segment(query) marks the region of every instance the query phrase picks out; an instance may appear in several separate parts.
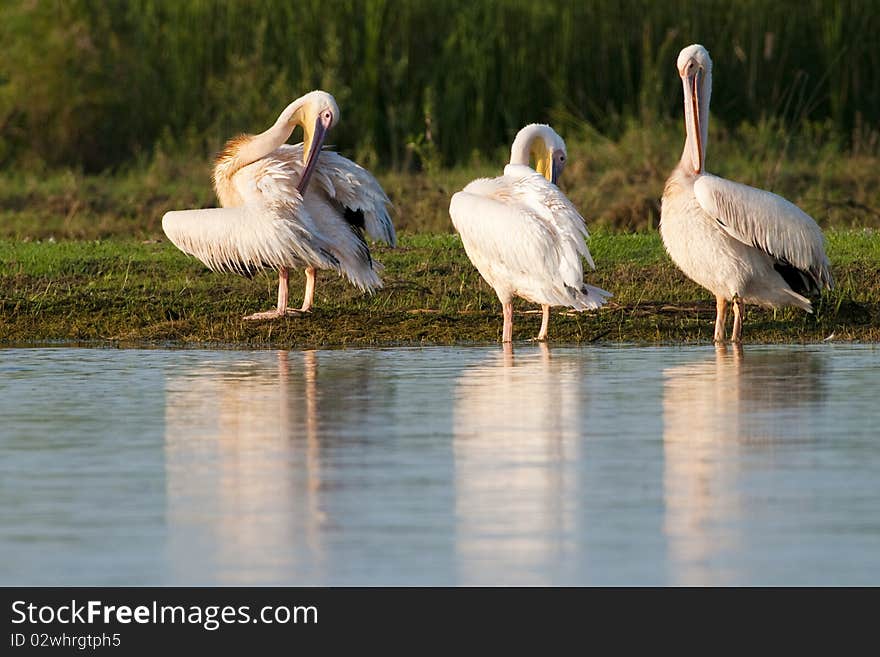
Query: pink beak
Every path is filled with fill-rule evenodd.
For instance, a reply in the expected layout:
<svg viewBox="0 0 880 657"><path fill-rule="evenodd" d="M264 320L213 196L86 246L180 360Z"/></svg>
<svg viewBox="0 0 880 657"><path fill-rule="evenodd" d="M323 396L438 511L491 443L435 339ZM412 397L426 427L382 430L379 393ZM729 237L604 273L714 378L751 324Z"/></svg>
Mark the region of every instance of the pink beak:
<svg viewBox="0 0 880 657"><path fill-rule="evenodd" d="M312 174L315 168L326 136L330 126L332 119L325 119L322 113L316 121L315 130L308 157L302 176L297 186L297 189L303 196Z"/></svg>

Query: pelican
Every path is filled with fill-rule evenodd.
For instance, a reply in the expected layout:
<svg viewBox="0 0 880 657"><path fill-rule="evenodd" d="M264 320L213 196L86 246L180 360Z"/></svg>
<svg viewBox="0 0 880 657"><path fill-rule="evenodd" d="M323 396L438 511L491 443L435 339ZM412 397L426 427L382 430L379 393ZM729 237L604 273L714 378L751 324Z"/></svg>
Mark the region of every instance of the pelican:
<svg viewBox="0 0 880 657"><path fill-rule="evenodd" d="M566 306L579 311L600 308L612 294L583 283L583 257L594 270L595 265L585 242L588 234L583 217L556 185L565 165L566 149L562 138L548 125L531 124L519 131L512 145L510 162L500 177L474 180L452 197L449 210L452 221L462 240L466 253L483 278L495 291L502 305L503 315L502 343L512 340L512 298L517 296L542 305L542 325L536 340L542 341L547 339L550 306ZM529 167L531 157L535 158L537 172Z"/></svg>
<svg viewBox="0 0 880 657"><path fill-rule="evenodd" d="M728 303L732 302L734 319L731 340L740 344L745 302L772 307L793 305L812 313L811 301L804 295L819 293L822 288L831 289L833 282L820 228L812 218L793 204L780 196L706 173L704 168L712 71L712 62L706 49L696 43L682 50L676 63L684 88L686 139L680 162L666 182L662 200L660 232L669 255L686 276L713 293L716 299L715 343L724 343Z"/></svg>
<svg viewBox="0 0 880 657"><path fill-rule="evenodd" d="M241 135L230 140L216 159L212 179L221 208L167 212L162 222L164 232L179 249L197 258L214 271L229 271L248 276L267 266L279 272L277 309L245 316L248 320L269 319L311 311L314 300L316 269L332 269L345 276L364 292L381 287L381 265L373 260L363 233L394 246L397 238L388 211L390 201L376 179L362 167L334 152L321 150L327 133L338 122L339 110L333 96L323 91L312 91L288 105L269 129L259 135ZM288 307L288 270L299 267L305 268L306 284L303 303L299 311ZM303 128L303 142L292 146L285 143L297 125Z"/></svg>

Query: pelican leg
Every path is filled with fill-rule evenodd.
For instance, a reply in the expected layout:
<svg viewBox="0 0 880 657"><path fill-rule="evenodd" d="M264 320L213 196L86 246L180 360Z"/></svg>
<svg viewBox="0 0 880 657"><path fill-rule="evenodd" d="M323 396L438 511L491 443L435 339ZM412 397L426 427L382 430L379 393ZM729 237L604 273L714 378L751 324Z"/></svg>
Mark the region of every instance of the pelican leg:
<svg viewBox="0 0 880 657"><path fill-rule="evenodd" d="M540 330L538 335L536 339L538 341L545 341L547 338L548 331L550 310L550 306L545 304L546 305L542 305L542 322Z"/></svg>
<svg viewBox="0 0 880 657"><path fill-rule="evenodd" d="M744 303L741 298L737 297L733 300L733 309L734 319L731 340L732 343L737 344L741 344L742 340L742 327L744 312Z"/></svg>
<svg viewBox="0 0 880 657"><path fill-rule="evenodd" d="M503 324L502 343L510 343L512 340L512 319L513 315L512 302L508 302L503 304L502 308L503 312Z"/></svg>
<svg viewBox="0 0 880 657"><path fill-rule="evenodd" d="M291 314L298 314L298 311L287 308L289 289L288 283L289 279L289 271L286 267L282 267L279 271L278 298L276 309L269 311L255 313L244 317L243 320L257 320L274 319Z"/></svg>
<svg viewBox="0 0 880 657"><path fill-rule="evenodd" d="M316 269L313 267L309 267L305 269L306 281L303 303L300 312L309 312L313 304L315 286L316 276Z"/></svg>
<svg viewBox="0 0 880 657"><path fill-rule="evenodd" d="M725 327L728 307L727 305L727 301L723 296L716 295L716 317L714 337L714 342L717 344L723 344L725 341Z"/></svg>
<svg viewBox="0 0 880 657"><path fill-rule="evenodd" d="M289 289L289 271L286 267L282 267L279 271L279 281L277 307L277 313L281 315L285 314L287 309Z"/></svg>

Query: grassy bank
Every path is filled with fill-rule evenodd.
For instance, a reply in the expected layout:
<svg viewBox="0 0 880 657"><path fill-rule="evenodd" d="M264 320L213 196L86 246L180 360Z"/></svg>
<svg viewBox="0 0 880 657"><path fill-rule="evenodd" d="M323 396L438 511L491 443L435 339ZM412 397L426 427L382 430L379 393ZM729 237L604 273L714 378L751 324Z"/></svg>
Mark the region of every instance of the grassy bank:
<svg viewBox="0 0 880 657"><path fill-rule="evenodd" d="M476 176L499 174L507 157L507 148L475 155L468 166L405 173L378 169L377 175L395 205L394 222L404 236L398 250L377 249L377 258L386 265L386 287L372 296L361 296L352 286L325 272L319 279L317 311L305 318L258 324L241 322L241 316L273 305L276 280L272 274L249 280L213 274L172 247L161 232L161 217L166 210L215 206L208 162L159 155L110 174L89 176L73 170L6 170L0 178L0 343L46 340L98 340L133 343L230 343L260 346L378 345L496 341L500 335L499 302L468 261L448 219L449 197ZM679 156L683 137L678 120L649 128L633 123L618 140L609 140L577 121L558 126L568 141L569 161L561 186L581 211L594 235L590 247L599 268L586 279L616 294L612 304L600 312L585 315L554 313L550 338L560 342L613 341L658 342L709 341L715 308L708 293L686 280L666 257L656 231L663 182ZM793 134L774 121L730 129L714 122L708 151L712 172L780 193L811 213L825 230L838 288L818 303L816 316L794 311L750 310L745 335L750 342L818 341L833 333L841 340L880 340L880 189L875 182L880 160L875 149L866 152L842 148L831 131L819 126ZM525 339L537 334L539 317L535 314L518 315L514 337ZM301 280L292 283L292 298L299 299Z"/></svg>
<svg viewBox="0 0 880 657"><path fill-rule="evenodd" d="M0 240L0 344L56 340L103 341L121 344L233 344L266 347L360 346L494 342L500 338L500 306L491 289L486 286L468 261L456 235L403 235L398 249L377 249L377 257L386 267L386 287L371 296L362 294L335 274L320 273L314 312L304 317L257 323L241 321L242 315L273 306L277 279L270 272L251 279L212 273L162 240L42 241ZM599 269L587 275L587 281L614 292L615 298L606 308L594 313L567 313L558 308L552 315L550 334L552 342L694 342L711 340L715 304L708 293L686 280L669 261L655 232L624 235L598 232L589 243ZM815 316L789 309L776 312L750 308L744 336L748 342L816 342L834 334L837 340L880 341L880 233L870 230L829 230L828 247L838 288L818 301ZM517 302L514 331L516 341L535 336L541 320L533 305ZM292 300L301 298L302 274L291 277Z"/></svg>

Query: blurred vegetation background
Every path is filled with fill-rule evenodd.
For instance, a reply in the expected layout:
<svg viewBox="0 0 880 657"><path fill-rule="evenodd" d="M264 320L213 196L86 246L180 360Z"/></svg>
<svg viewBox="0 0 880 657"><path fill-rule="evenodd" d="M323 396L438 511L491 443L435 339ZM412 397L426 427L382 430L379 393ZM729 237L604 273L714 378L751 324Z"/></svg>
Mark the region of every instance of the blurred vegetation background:
<svg viewBox="0 0 880 657"><path fill-rule="evenodd" d="M517 130L528 121L585 122L612 139L622 133L629 121L651 122L680 115L680 84L673 65L679 49L692 42L704 43L714 58L716 71L712 113L725 126L772 117L796 128L804 121L829 123L849 146L862 149L880 117L880 2L868 0L609 1L459 0L264 0L260 1L174 0L4 0L0 14L0 165L35 161L99 171L163 148L210 156L232 133L265 129L287 103L312 88L326 88L336 96L344 114L334 137L338 146L371 166L401 169L420 165L416 158L448 166L468 162L497 147L506 147Z"/></svg>
<svg viewBox="0 0 880 657"><path fill-rule="evenodd" d="M377 171L400 209L400 226L448 230L448 196L475 175L497 172L519 127L531 121L550 121L567 140L572 156L563 183L592 224L635 230L656 225L663 180L679 156L683 140L681 88L674 61L682 46L703 42L716 62L708 163L712 171L780 191L801 204L820 221L880 225L880 193L876 185L880 153L880 0L665 0L542 0L229 0L1 0L0 11L0 227L4 234L99 236L132 229L117 219L140 217L137 229L152 234L164 209L214 204L208 180L210 159L233 134L263 131L289 101L318 86L335 94L343 114L331 140L342 153Z"/></svg>

